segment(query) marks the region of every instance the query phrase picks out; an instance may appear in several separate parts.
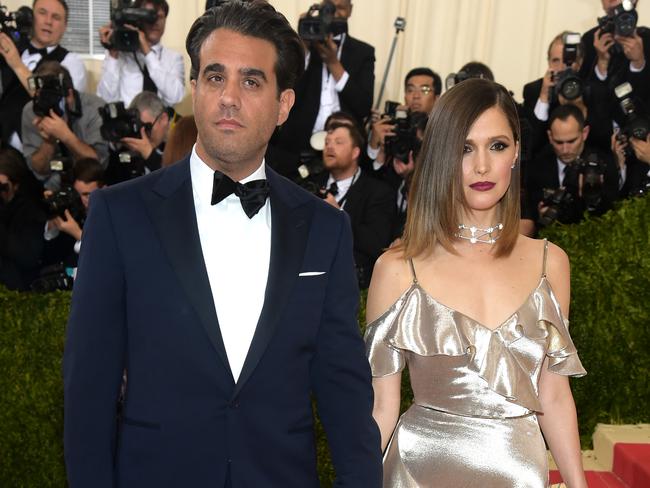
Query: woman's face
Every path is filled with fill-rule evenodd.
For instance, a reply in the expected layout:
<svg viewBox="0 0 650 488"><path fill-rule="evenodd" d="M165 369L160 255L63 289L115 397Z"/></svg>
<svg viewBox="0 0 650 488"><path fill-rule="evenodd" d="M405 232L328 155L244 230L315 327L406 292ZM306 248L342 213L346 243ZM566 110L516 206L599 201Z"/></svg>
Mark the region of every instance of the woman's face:
<svg viewBox="0 0 650 488"><path fill-rule="evenodd" d="M508 121L502 110L496 106L487 110L480 115L471 127L465 142L462 164L463 182L463 191L470 211L483 211L495 208L510 186L512 167L516 160L518 148Z"/></svg>

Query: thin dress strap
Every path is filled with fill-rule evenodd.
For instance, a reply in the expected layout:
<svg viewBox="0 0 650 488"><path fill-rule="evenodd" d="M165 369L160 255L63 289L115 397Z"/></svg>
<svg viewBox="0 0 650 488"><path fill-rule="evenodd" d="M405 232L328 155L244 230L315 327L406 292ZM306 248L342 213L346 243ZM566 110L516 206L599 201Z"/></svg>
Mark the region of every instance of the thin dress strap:
<svg viewBox="0 0 650 488"><path fill-rule="evenodd" d="M547 257L548 245L548 241L545 237L544 242L543 262L542 269L542 277L546 277L546 267Z"/></svg>
<svg viewBox="0 0 650 488"><path fill-rule="evenodd" d="M413 279L413 283L415 284L419 283L418 282L415 270L414 265L412 258L408 259L409 263Z"/></svg>

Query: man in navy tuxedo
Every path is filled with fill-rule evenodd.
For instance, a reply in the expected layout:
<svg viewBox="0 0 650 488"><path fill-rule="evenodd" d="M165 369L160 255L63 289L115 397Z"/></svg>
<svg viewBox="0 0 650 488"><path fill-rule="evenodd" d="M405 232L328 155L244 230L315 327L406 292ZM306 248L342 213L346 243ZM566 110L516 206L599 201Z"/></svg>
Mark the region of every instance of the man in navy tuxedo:
<svg viewBox="0 0 650 488"><path fill-rule="evenodd" d="M70 487L131 487L318 487L311 398L316 400L329 441L339 487L381 487L381 458L379 432L371 416L373 400L370 373L355 317L358 299L350 227L346 214L308 194L264 166L266 144L276 126L286 120L294 100L293 86L305 64L302 44L283 16L262 0L228 2L207 12L193 24L186 41L191 60L191 84L198 139L190 157L164 169L93 194L84 236L65 349L65 454ZM121 389L124 397L118 410Z"/></svg>

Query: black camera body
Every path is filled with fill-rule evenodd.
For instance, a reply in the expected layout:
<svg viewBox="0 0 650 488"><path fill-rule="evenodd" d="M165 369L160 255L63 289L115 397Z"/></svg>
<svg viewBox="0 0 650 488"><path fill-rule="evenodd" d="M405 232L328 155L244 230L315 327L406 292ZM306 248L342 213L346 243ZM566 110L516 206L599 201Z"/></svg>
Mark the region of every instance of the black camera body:
<svg viewBox="0 0 650 488"><path fill-rule="evenodd" d="M301 18L298 25L298 35L305 41L313 41L320 42L325 41L330 34L334 36L342 34L347 34L348 30L347 21L344 19L339 19L334 16L336 9L335 5L331 1L326 1L322 4L315 4L310 7L305 17Z"/></svg>
<svg viewBox="0 0 650 488"><path fill-rule="evenodd" d="M9 36L19 49L27 45L33 24L33 11L30 7L22 6L14 12L9 12L6 6L0 5L0 31Z"/></svg>
<svg viewBox="0 0 650 488"><path fill-rule="evenodd" d="M157 12L152 9L127 7L122 7L111 10L111 19L113 31L108 44L104 44L105 49L113 49L124 52L136 52L140 49L139 35L138 31L126 27L127 24L141 30L147 25L153 25L157 20Z"/></svg>
<svg viewBox="0 0 650 488"><path fill-rule="evenodd" d="M622 3L614 8L612 15L605 16L598 18L598 26L602 34L610 33L618 36L633 37L638 21L638 14L633 3L629 0L624 0Z"/></svg>
<svg viewBox="0 0 650 488"><path fill-rule="evenodd" d="M580 186L581 190L581 196L587 210L591 212L596 211L602 201L604 177L606 170L606 163L594 152L583 157L579 157L577 161L579 177L582 181Z"/></svg>
<svg viewBox="0 0 650 488"><path fill-rule="evenodd" d="M74 281L73 276L72 269L65 267L61 262L44 268L41 271L38 278L33 281L30 285L30 290L39 293L47 293L59 290L72 290Z"/></svg>
<svg viewBox="0 0 650 488"><path fill-rule="evenodd" d="M627 82L619 85L615 88L615 93L619 101L619 105L624 116L624 121L621 127L621 134L628 138L633 137L640 140L646 141L650 132L650 120L647 113L642 108L638 102L634 99L631 85Z"/></svg>
<svg viewBox="0 0 650 488"><path fill-rule="evenodd" d="M64 112L65 99L67 92L63 74L57 75L33 76L28 79L31 90L35 93L33 100L33 108L35 115L42 117L49 116L51 109L59 116L63 116Z"/></svg>
<svg viewBox="0 0 650 488"><path fill-rule="evenodd" d="M78 193L71 186L66 186L44 199L45 209L48 220L57 217L65 218L65 211L68 210L74 219L82 227L85 219L85 209Z"/></svg>
<svg viewBox="0 0 650 488"><path fill-rule="evenodd" d="M421 141L417 133L420 124L421 118L413 113L409 113L405 110L397 110L398 102L386 101L384 116L390 116L389 123L395 126L393 130L395 135L385 137L384 142L384 151L387 158L395 158L407 164L410 151L416 157L421 147Z"/></svg>
<svg viewBox="0 0 650 488"><path fill-rule="evenodd" d="M548 226L557 220L561 221L565 219L574 203L573 195L564 187L560 187L556 189L543 188L543 194L542 205L547 208L544 214L540 214L538 220L538 224L543 227Z"/></svg>
<svg viewBox="0 0 650 488"><path fill-rule="evenodd" d="M141 138L141 128L144 126L140 119L139 111L136 109L126 109L123 102L117 102L113 103L109 103L98 109L100 115L102 119L102 125L100 129L100 133L104 139L110 142L117 143L124 137Z"/></svg>
<svg viewBox="0 0 650 488"><path fill-rule="evenodd" d="M551 94L551 99L556 100L558 95L560 95L567 100L575 100L581 97L584 93L584 83L572 66L578 60L578 49L581 39L580 34L576 33L568 33L563 36L563 62L565 69L559 73L552 75L555 85Z"/></svg>

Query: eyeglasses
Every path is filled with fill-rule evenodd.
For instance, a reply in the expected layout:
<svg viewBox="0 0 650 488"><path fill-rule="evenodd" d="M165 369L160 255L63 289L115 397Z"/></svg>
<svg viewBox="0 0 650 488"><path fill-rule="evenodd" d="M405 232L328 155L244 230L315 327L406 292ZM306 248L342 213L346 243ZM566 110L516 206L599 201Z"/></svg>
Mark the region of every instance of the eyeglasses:
<svg viewBox="0 0 650 488"><path fill-rule="evenodd" d="M155 125L164 112L162 112L151 122L142 123L142 127L143 126L148 137L152 136L151 135L152 130Z"/></svg>
<svg viewBox="0 0 650 488"><path fill-rule="evenodd" d="M432 87L424 85L419 87L413 86L409 86L405 89L407 94L412 94L418 91L423 95L428 95L434 91Z"/></svg>

